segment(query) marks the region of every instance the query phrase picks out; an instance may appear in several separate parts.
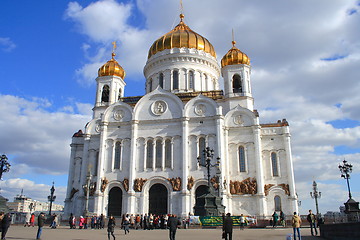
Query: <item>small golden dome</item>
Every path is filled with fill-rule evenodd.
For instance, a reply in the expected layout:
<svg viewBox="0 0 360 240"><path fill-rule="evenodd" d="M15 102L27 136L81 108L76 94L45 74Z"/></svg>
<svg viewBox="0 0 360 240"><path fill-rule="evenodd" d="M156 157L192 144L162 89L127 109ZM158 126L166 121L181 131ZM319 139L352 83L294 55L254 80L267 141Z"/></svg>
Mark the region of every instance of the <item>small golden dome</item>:
<svg viewBox="0 0 360 240"><path fill-rule="evenodd" d="M221 61L221 67L224 67L228 65L245 64L250 65L250 59L246 54L242 52L235 46L236 42L234 41L232 41L233 46L224 56Z"/></svg>
<svg viewBox="0 0 360 240"><path fill-rule="evenodd" d="M124 70L114 58L115 54L116 53L112 53L112 58L106 63L101 67L99 68L98 73L98 77L109 76L118 76L122 78L123 80L125 77L125 72Z"/></svg>
<svg viewBox="0 0 360 240"><path fill-rule="evenodd" d="M179 48L185 47L186 48L193 48L204 51L211 54L212 56L216 58L216 54L213 46L208 40L197 33L191 30L183 21L184 15L180 13L180 23L171 31L161 37L155 41L152 45L149 50L148 57L149 58L157 53L166 49Z"/></svg>

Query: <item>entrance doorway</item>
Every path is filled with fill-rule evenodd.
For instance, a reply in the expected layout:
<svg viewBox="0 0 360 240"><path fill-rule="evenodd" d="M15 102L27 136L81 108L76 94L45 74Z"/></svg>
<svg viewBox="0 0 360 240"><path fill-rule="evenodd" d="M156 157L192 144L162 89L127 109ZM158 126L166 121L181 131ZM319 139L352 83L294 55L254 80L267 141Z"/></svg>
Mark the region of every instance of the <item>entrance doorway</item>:
<svg viewBox="0 0 360 240"><path fill-rule="evenodd" d="M203 195L207 193L208 186L204 185L200 185L199 188L198 186L195 192L195 197L196 203L195 201L195 206L202 207L204 207L205 202L204 201L200 202L198 201L198 197ZM197 216L201 215L195 208L194 215Z"/></svg>
<svg viewBox="0 0 360 240"><path fill-rule="evenodd" d="M110 190L108 200L108 216L112 215L115 216L121 216L122 212L122 190L118 187L114 187Z"/></svg>
<svg viewBox="0 0 360 240"><path fill-rule="evenodd" d="M167 189L164 185L160 184L155 184L150 188L149 193L149 213L151 213L157 215L167 214L168 212L168 193Z"/></svg>

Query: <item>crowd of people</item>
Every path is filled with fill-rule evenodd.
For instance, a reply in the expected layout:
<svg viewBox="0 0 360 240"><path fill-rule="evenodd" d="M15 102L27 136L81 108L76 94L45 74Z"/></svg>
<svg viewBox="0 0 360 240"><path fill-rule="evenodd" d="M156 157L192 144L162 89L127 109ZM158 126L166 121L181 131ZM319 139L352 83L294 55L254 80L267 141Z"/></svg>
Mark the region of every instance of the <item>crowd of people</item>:
<svg viewBox="0 0 360 240"><path fill-rule="evenodd" d="M139 229L149 230L158 229L167 229L168 220L171 214L162 214L158 215L154 214L149 214L123 214L121 217L121 221L119 226L124 229L125 233L128 234L130 229L138 230ZM82 217L84 216L75 217L72 213L68 219L69 227L72 229L76 228L83 229L89 229L87 228L96 229L104 229L107 221L103 214L96 216L97 215ZM184 228L188 228L190 223L190 219L191 218L187 217L180 220Z"/></svg>
<svg viewBox="0 0 360 240"><path fill-rule="evenodd" d="M104 229L107 225L108 239L112 236L115 240L114 230L116 226L121 227L124 231L125 234L129 234L131 229L136 230L141 229L145 230L162 229L169 229L169 236L170 240L176 239L175 238L176 229L182 224L183 228L188 228L190 224L190 217L179 218L173 214L162 214L158 215L149 213L151 214L123 214L118 225L116 223L115 217L110 215L108 219L102 214L98 216L97 215L81 217L76 218L72 213L69 218L68 221L70 229L80 228L78 229ZM223 228L223 238L231 240L232 238L233 220L229 213L222 216ZM309 223L311 230L311 235L318 235L317 226L323 223L322 218L317 217L310 209L306 219ZM301 240L301 235L300 230L302 221L299 215L295 211L291 219L291 223L293 230L293 240L297 238ZM6 234L11 222L11 217L10 213L0 213L1 229L2 233L1 239L5 239ZM282 211L278 214L274 211L270 224L274 227L281 225L285 227L286 217ZM36 239L40 239L42 228L45 224L45 213L40 213L37 218L37 223L38 229ZM25 217L25 222L24 227L34 227L36 217L34 213L27 213ZM59 224L59 216L55 213L50 216L50 228L56 228ZM247 224L248 226L248 219L242 213L239 218L240 228L242 231Z"/></svg>

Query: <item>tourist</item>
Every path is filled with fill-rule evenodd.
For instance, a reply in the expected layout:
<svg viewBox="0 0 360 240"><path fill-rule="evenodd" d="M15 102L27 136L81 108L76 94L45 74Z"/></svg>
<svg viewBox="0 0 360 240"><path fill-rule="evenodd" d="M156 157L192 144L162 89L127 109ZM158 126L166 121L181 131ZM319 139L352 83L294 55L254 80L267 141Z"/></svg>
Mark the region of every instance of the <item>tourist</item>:
<svg viewBox="0 0 360 240"><path fill-rule="evenodd" d="M301 240L300 228L301 224L301 219L297 214L295 211L294 214L292 218L292 226L293 228L294 240L296 240L296 234L297 232L298 240Z"/></svg>
<svg viewBox="0 0 360 240"><path fill-rule="evenodd" d="M135 227L136 231L140 226L141 228L140 224L141 226L141 217L138 213L135 218Z"/></svg>
<svg viewBox="0 0 360 240"><path fill-rule="evenodd" d="M169 217L167 224L169 228L169 236L170 240L175 240L176 231L178 226L182 224L181 223L179 219L177 218L175 214L171 215L171 217Z"/></svg>
<svg viewBox="0 0 360 240"><path fill-rule="evenodd" d="M272 225L274 228L277 224L278 218L278 214L276 212L275 210L272 216L273 217L272 221L273 219Z"/></svg>
<svg viewBox="0 0 360 240"><path fill-rule="evenodd" d="M82 229L84 225L85 219L83 216L80 216L79 221L79 229Z"/></svg>
<svg viewBox="0 0 360 240"><path fill-rule="evenodd" d="M148 226L148 216L146 212L143 218L143 228L144 230L149 229Z"/></svg>
<svg viewBox="0 0 360 240"><path fill-rule="evenodd" d="M113 239L114 240L115 240L114 229L116 224L115 223L115 218L111 215L108 221L108 226L107 230L108 234L108 240L110 240L110 234L112 235Z"/></svg>
<svg viewBox="0 0 360 240"><path fill-rule="evenodd" d="M99 228L104 229L105 225L105 217L102 213L99 218Z"/></svg>
<svg viewBox="0 0 360 240"><path fill-rule="evenodd" d="M309 210L309 214L307 216L307 221L309 222L311 230L311 235L314 236L314 229L315 231L315 235L319 234L317 233L316 222L316 217L312 212L312 210Z"/></svg>
<svg viewBox="0 0 360 240"><path fill-rule="evenodd" d="M35 225L35 215L33 212L31 215L30 222L30 224L33 228Z"/></svg>
<svg viewBox="0 0 360 240"><path fill-rule="evenodd" d="M280 223L284 228L286 226L285 215L283 211L280 211Z"/></svg>
<svg viewBox="0 0 360 240"><path fill-rule="evenodd" d="M51 225L49 226L54 229L55 228L57 227L58 219L57 215L55 214L53 214L52 221Z"/></svg>
<svg viewBox="0 0 360 240"><path fill-rule="evenodd" d="M129 220L128 215L126 215L123 221L123 230L124 228L125 235L129 233L129 227L130 223Z"/></svg>
<svg viewBox="0 0 360 240"><path fill-rule="evenodd" d="M246 225L245 218L242 213L239 218L240 224L240 229L243 230L244 230L244 226Z"/></svg>
<svg viewBox="0 0 360 240"><path fill-rule="evenodd" d="M45 216L43 212L41 212L38 217L38 228L37 235L36 239L40 239L42 231L42 229L45 223Z"/></svg>
<svg viewBox="0 0 360 240"><path fill-rule="evenodd" d="M95 215L93 215L91 219L91 229L97 228L96 227L96 223L97 219Z"/></svg>
<svg viewBox="0 0 360 240"><path fill-rule="evenodd" d="M24 227L28 226L29 228L30 226L30 222L31 216L30 212L27 212L25 219L25 222Z"/></svg>
<svg viewBox="0 0 360 240"><path fill-rule="evenodd" d="M149 218L148 222L149 224L148 223L148 228L149 230L153 230L153 227L154 217L152 213L151 212L149 216L148 220Z"/></svg>
<svg viewBox="0 0 360 240"><path fill-rule="evenodd" d="M76 228L75 221L75 216L74 218L73 213L71 213L69 219L69 223L70 229Z"/></svg>
<svg viewBox="0 0 360 240"><path fill-rule="evenodd" d="M130 217L130 228L134 229L135 227L135 218L133 214L131 214Z"/></svg>
<svg viewBox="0 0 360 240"><path fill-rule="evenodd" d="M232 240L233 225L233 221L231 217L230 213L227 213L225 217L224 217L222 229L223 231L223 237L225 237L225 240Z"/></svg>
<svg viewBox="0 0 360 240"><path fill-rule="evenodd" d="M2 231L1 235L1 239L5 239L6 235L7 232L10 226L12 218L11 217L10 213L6 213L3 217L1 223L1 231Z"/></svg>

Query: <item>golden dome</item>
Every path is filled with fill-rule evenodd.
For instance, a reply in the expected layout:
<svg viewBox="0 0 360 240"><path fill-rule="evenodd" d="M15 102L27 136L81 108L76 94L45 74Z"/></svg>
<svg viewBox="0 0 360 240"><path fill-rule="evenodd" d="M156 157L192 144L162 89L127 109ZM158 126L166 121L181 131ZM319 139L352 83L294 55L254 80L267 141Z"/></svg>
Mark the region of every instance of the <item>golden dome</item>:
<svg viewBox="0 0 360 240"><path fill-rule="evenodd" d="M250 59L246 54L242 52L235 46L236 42L234 41L232 41L233 46L224 56L221 61L221 67L224 67L228 65L245 64L250 65Z"/></svg>
<svg viewBox="0 0 360 240"><path fill-rule="evenodd" d="M112 58L106 63L101 67L99 68L98 73L98 77L109 76L120 76L123 80L125 76L125 72L124 70L114 58L115 54L116 53L112 53Z"/></svg>
<svg viewBox="0 0 360 240"><path fill-rule="evenodd" d="M148 57L149 58L157 53L166 49L179 48L185 47L186 48L193 48L204 51L211 54L212 56L216 58L216 54L214 48L210 42L205 38L190 29L183 21L184 15L180 13L180 18L181 20L179 24L171 31L161 37L155 41L152 45L149 50Z"/></svg>

